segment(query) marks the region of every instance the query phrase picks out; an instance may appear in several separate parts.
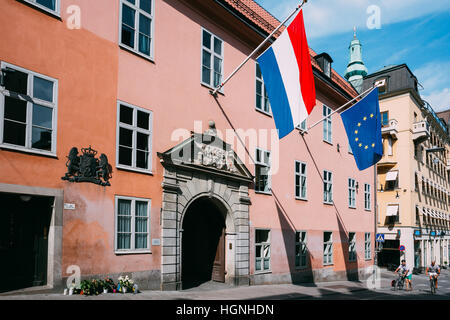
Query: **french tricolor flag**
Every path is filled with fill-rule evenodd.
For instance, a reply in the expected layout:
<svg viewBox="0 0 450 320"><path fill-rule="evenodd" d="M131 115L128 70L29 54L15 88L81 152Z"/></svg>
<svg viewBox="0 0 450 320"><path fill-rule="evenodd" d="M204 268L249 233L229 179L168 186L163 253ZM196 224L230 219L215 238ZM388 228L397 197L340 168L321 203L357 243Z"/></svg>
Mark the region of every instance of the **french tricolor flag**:
<svg viewBox="0 0 450 320"><path fill-rule="evenodd" d="M270 102L273 115L280 139L287 135L304 121L308 116L316 104L316 98L313 73L304 25L303 12L301 11L273 44L261 55L257 59L258 64L259 63Z"/></svg>

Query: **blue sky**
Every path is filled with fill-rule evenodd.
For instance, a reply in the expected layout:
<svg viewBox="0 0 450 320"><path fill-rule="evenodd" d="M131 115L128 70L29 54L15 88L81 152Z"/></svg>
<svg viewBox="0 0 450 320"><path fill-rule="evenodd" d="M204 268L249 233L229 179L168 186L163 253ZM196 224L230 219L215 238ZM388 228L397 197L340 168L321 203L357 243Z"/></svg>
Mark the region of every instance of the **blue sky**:
<svg viewBox="0 0 450 320"><path fill-rule="evenodd" d="M446 0L425 1L415 0L310 0L304 7L305 26L310 47L318 53L327 52L334 59L333 68L342 75L345 73L349 57L348 46L353 37L353 26L357 26L357 35L363 46L363 59L370 73L375 72L385 66L406 63L418 79L423 88L420 92L422 98L428 101L436 111L450 109L450 1ZM300 1L293 0L255 0L280 20L284 20ZM373 15L373 11L366 12L371 5L375 5L379 8L380 18L380 28L369 29L367 23Z"/></svg>

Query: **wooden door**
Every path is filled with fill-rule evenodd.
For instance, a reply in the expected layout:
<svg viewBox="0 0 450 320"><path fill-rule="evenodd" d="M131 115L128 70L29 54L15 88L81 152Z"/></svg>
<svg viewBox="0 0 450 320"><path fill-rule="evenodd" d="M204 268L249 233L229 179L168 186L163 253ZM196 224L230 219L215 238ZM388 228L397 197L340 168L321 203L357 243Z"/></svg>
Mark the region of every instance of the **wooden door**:
<svg viewBox="0 0 450 320"><path fill-rule="evenodd" d="M225 229L222 229L222 233L220 238L218 244L214 261L212 273L212 280L217 282L221 282L224 283L225 281Z"/></svg>

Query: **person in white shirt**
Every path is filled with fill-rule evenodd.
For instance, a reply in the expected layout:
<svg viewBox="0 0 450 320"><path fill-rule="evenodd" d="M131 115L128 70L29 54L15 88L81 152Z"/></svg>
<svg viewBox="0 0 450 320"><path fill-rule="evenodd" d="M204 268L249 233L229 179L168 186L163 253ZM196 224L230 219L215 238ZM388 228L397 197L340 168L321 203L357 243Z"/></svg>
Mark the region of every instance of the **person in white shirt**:
<svg viewBox="0 0 450 320"><path fill-rule="evenodd" d="M402 260L400 265L399 266L395 271L396 273L400 270L403 276L405 276L406 290L411 291L412 289L412 270L406 265L406 261L404 260Z"/></svg>

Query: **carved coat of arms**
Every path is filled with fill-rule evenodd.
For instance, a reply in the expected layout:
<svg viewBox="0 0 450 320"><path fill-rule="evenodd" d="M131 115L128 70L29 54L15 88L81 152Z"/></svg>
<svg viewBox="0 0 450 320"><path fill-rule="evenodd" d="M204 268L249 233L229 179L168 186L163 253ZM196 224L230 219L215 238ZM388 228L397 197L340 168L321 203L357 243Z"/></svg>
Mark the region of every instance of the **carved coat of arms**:
<svg viewBox="0 0 450 320"><path fill-rule="evenodd" d="M110 186L109 180L111 177L111 167L108 162L107 156L102 153L98 159L95 157L98 152L90 147L88 148L81 148L82 154L78 155L79 151L75 146L70 150L66 164L67 170L66 175L60 179L71 182L89 182L104 186Z"/></svg>

